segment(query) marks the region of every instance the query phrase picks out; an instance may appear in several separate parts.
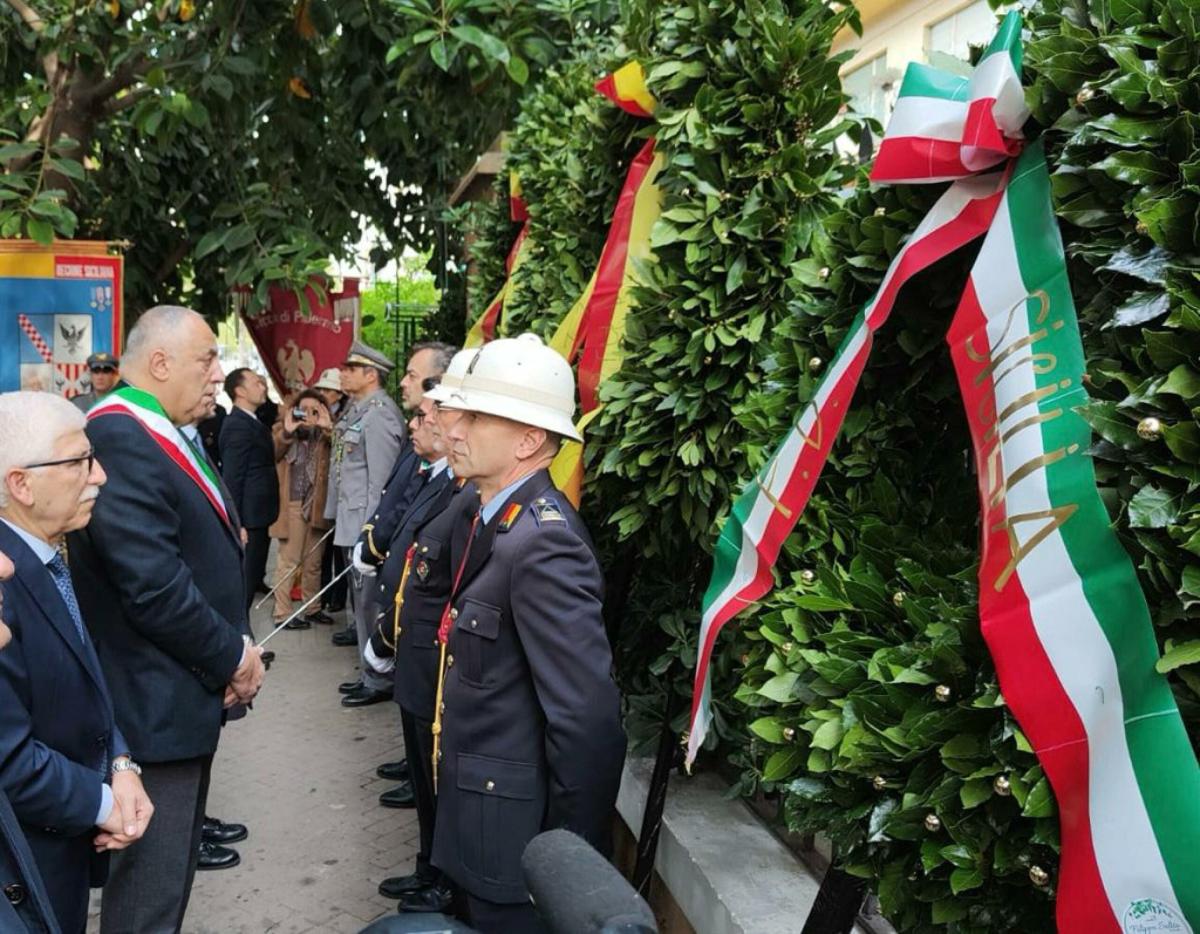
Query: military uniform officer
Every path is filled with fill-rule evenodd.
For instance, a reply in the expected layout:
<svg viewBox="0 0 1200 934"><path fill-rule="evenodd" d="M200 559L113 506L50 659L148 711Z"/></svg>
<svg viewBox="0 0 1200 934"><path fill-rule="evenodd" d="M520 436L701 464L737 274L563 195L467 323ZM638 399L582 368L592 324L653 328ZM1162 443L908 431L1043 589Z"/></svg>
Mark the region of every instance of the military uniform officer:
<svg viewBox="0 0 1200 934"><path fill-rule="evenodd" d="M350 396L350 404L344 416L334 425L332 459L325 517L335 519L334 545L346 549L347 561L363 526L376 507L391 469L407 440L403 416L382 385L394 365L385 355L356 340L340 370L341 389ZM360 660L375 622L375 589L368 577L353 572L350 590ZM363 663L361 669L362 686L346 693L342 700L343 706L354 707L375 703L391 698L391 685L388 679L371 670Z"/></svg>
<svg viewBox="0 0 1200 934"><path fill-rule="evenodd" d="M573 375L565 360L532 335L490 342L476 354L460 387L442 405L465 413L445 430L457 474L475 482L482 508L461 538L462 557L454 555L456 584L440 625L444 654L434 735L437 806L432 862L465 890L472 926L492 934L543 932L522 879L521 857L527 843L541 831L565 827L606 851L625 748L617 689L611 677L611 652L602 620L602 576L586 528L546 472L563 437L579 439L572 420L575 404Z"/></svg>
<svg viewBox="0 0 1200 934"><path fill-rule="evenodd" d="M456 528L465 529L478 509L478 497L473 487L453 478L444 452L443 427L462 416L457 410L436 410L435 405L461 384L461 377L476 351L461 351L454 359L439 386L428 386L420 408L435 437L433 454L440 456L403 519L401 528L391 540L387 559L380 573L380 603L384 609L368 650L368 661L373 663L376 657L395 666L395 697L400 706L405 745L410 766L409 783L418 813L420 842L415 873L386 879L380 884L381 895L399 900L401 911L445 910L452 898L443 876L429 864L436 815L431 772L432 738L438 658L437 627L450 595L453 567L449 545ZM412 430L414 447L423 448L422 428Z"/></svg>
<svg viewBox="0 0 1200 934"><path fill-rule="evenodd" d="M424 478L417 473L424 460L409 447L396 461L375 512L364 527L355 551L355 562L363 569L380 566L386 557L388 544L393 538L417 491L423 486ZM437 386L447 370L455 353L451 345L438 342L424 342L413 345L401 384L402 401L406 410L414 412L420 409L426 386Z"/></svg>
<svg viewBox="0 0 1200 934"><path fill-rule="evenodd" d="M119 359L109 352L99 352L90 355L86 362L90 374L91 386L90 391L72 397L70 401L85 413L103 397L116 388L125 385L119 374Z"/></svg>

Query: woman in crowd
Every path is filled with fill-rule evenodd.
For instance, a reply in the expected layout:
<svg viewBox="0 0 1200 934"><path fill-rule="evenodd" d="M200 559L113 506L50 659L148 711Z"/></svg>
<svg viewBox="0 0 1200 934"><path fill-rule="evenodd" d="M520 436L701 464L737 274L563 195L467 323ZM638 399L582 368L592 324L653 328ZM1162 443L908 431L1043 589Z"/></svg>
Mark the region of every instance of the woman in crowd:
<svg viewBox="0 0 1200 934"><path fill-rule="evenodd" d="M309 601L320 589L322 548L316 546L331 524L323 518L331 453L332 419L322 395L313 389L300 392L291 404L283 407L283 417L274 424L273 432L282 506L278 520L269 533L281 542L276 568L274 620L276 626L292 614L291 580L297 569L301 571L301 601ZM306 615L288 624L289 629L308 629L315 622L332 622L321 613L318 607L310 607Z"/></svg>

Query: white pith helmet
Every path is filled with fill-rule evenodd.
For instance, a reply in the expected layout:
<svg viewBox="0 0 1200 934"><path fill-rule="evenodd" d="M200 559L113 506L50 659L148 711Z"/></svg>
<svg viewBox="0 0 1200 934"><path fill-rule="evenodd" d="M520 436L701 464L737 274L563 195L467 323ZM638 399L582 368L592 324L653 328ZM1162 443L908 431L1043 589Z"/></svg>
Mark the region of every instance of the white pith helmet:
<svg viewBox="0 0 1200 934"><path fill-rule="evenodd" d="M341 390L340 371L336 368L330 368L323 371L318 380L314 383L312 388L317 389L328 389L340 392Z"/></svg>
<svg viewBox="0 0 1200 934"><path fill-rule="evenodd" d="M526 333L518 337L494 340L475 351L459 388L451 391L449 399L441 404L448 408L491 414L545 430L575 441L582 440L573 423L575 408L575 379L569 364L558 352L546 346L537 335Z"/></svg>
<svg viewBox="0 0 1200 934"><path fill-rule="evenodd" d="M471 362L479 351L477 347L456 352L437 386L424 393L424 397L436 403L446 403L452 394L461 387L464 376Z"/></svg>

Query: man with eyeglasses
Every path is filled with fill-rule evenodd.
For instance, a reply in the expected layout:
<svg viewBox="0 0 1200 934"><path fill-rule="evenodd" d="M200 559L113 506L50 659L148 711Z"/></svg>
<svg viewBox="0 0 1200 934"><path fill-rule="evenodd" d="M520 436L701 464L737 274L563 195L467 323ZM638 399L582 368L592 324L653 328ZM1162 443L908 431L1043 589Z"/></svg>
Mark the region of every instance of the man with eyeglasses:
<svg viewBox="0 0 1200 934"><path fill-rule="evenodd" d="M71 400L75 406L85 413L102 398L115 389L126 384L120 378L119 359L109 352L98 352L87 357L87 366L90 374L91 388L88 392L74 396Z"/></svg>
<svg viewBox="0 0 1200 934"><path fill-rule="evenodd" d="M0 550L12 559L16 574L0 585L7 619L15 635L15 644L0 655L0 783L25 831L63 932L81 934L86 927L89 885L101 885L107 872L109 850L120 850L142 837L154 811L127 743L116 722L112 698L60 548L66 534L87 526L106 477L85 433L86 418L65 400L47 393L19 392L0 395Z"/></svg>

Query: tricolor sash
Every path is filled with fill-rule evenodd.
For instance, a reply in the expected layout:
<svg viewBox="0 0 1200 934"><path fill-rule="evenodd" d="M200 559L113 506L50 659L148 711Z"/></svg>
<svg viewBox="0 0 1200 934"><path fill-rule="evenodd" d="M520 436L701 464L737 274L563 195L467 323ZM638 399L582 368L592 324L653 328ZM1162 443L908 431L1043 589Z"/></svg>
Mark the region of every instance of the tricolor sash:
<svg viewBox="0 0 1200 934"><path fill-rule="evenodd" d="M225 524L233 529L221 492L219 480L206 458L202 458L167 416L155 397L133 386L124 386L115 390L89 411L87 416L89 421L106 415L117 414L131 417L140 424L171 461L194 483L198 486Z"/></svg>
<svg viewBox="0 0 1200 934"><path fill-rule="evenodd" d="M711 722L709 660L720 627L771 589L775 561L807 502L847 412L875 337L907 279L961 246L985 236L947 336L975 445L981 506L980 621L1006 702L1028 737L1058 799L1062 845L1056 904L1059 931L1109 934L1157 931L1192 932L1200 922L1200 772L1168 683L1155 669L1158 650L1148 609L1132 564L1117 540L1098 492L1088 450L1092 431L1077 409L1086 403L1085 362L1041 145L1024 146L1021 130L1028 117L1020 82L1020 16L1009 14L969 80L911 65L871 176L874 181L930 182L955 179L895 258L876 294L860 312L809 404L734 506L716 547L713 575L704 598L688 754L690 764Z"/></svg>

